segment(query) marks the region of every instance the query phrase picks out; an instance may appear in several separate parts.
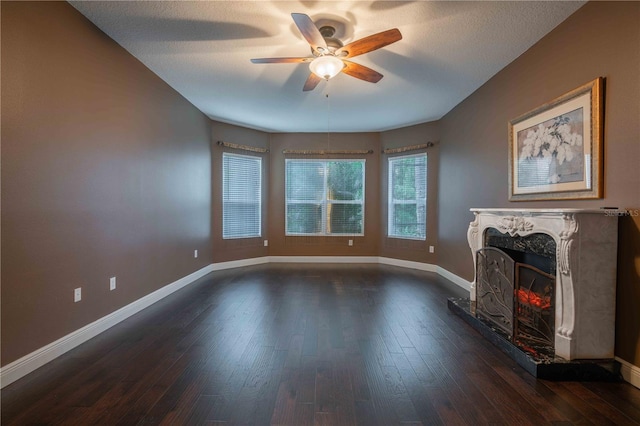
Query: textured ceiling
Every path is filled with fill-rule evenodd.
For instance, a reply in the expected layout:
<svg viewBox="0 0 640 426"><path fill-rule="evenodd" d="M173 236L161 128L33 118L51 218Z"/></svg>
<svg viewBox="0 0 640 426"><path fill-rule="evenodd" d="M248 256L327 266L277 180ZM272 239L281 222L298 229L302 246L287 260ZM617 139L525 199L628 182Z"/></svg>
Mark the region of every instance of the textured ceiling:
<svg viewBox="0 0 640 426"><path fill-rule="evenodd" d="M584 2L527 1L472 2L292 1L286 2L248 1L157 2L153 1L83 1L70 3L101 29L212 119L273 132L345 132L380 131L439 119L501 69L511 62L581 6ZM291 12L306 13L317 23L331 21L336 25L338 37L345 43L395 27L401 31L403 39L382 49L356 57L353 61L374 69L385 76L377 85L342 74L327 82L322 81L314 91L303 93L302 88L309 72L307 64L251 64L250 58L288 56L310 56L310 48L293 23Z"/></svg>

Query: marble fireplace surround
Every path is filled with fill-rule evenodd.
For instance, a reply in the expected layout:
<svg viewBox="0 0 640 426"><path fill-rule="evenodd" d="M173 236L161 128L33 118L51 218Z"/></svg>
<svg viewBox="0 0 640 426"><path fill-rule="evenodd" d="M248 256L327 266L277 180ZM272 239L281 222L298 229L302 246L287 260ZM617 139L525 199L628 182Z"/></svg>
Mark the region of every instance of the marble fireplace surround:
<svg viewBox="0 0 640 426"><path fill-rule="evenodd" d="M615 327L616 269L617 255L617 216L606 210L564 209L487 209L473 208L475 219L469 226L467 235L475 266L477 250L483 248L485 243L485 231L489 228L494 228L503 233L513 236L526 236L537 233L547 234L555 240L556 246L555 339L555 355L567 360L582 359L614 359ZM476 299L476 276L470 288L470 298L473 303Z"/></svg>

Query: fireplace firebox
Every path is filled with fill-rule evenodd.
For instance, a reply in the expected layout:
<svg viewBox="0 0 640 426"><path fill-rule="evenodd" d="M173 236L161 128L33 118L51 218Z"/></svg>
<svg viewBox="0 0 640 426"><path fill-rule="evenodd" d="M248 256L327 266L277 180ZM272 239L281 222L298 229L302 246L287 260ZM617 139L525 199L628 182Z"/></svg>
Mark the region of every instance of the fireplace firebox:
<svg viewBox="0 0 640 426"><path fill-rule="evenodd" d="M516 284L514 292L515 317L514 338L514 343L525 350L535 354L545 353L551 355L554 351L554 338L555 310L554 301L555 277L529 265L517 263L516 268Z"/></svg>
<svg viewBox="0 0 640 426"><path fill-rule="evenodd" d="M476 314L499 328L509 340L522 349L535 354L554 354L555 298L556 246L552 237L546 234L538 233L525 236L510 236L494 228L487 228L484 237L484 247L476 252Z"/></svg>

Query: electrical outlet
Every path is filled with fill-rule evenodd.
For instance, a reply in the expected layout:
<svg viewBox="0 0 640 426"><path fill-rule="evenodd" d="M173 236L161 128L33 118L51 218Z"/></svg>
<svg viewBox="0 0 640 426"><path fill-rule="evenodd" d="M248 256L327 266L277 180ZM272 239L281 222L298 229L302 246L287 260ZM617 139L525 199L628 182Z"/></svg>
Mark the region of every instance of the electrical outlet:
<svg viewBox="0 0 640 426"><path fill-rule="evenodd" d="M109 286L111 292L112 291L116 289L116 277L111 277L109 282Z"/></svg>
<svg viewBox="0 0 640 426"><path fill-rule="evenodd" d="M348 244L349 246L353 246L353 240L349 239L351 240L348 240Z"/></svg>
<svg viewBox="0 0 640 426"><path fill-rule="evenodd" d="M78 302L81 301L81 288L76 288L74 291L74 302Z"/></svg>
<svg viewBox="0 0 640 426"><path fill-rule="evenodd" d="M263 245L264 243L264 247L268 247L268 240L264 240Z"/></svg>
<svg viewBox="0 0 640 426"><path fill-rule="evenodd" d="M435 249L434 246L429 246L429 253L434 253Z"/></svg>
<svg viewBox="0 0 640 426"><path fill-rule="evenodd" d="M198 250L194 250L194 258L198 258Z"/></svg>

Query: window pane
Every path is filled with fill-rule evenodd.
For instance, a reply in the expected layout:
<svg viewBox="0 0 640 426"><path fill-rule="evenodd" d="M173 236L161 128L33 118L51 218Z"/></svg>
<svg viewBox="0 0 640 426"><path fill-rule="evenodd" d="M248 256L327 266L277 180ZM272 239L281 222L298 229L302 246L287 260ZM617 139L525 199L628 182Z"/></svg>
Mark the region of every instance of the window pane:
<svg viewBox="0 0 640 426"><path fill-rule="evenodd" d="M327 179L328 195L327 199L332 200L363 200L363 173L364 163L359 161L327 162L328 175Z"/></svg>
<svg viewBox="0 0 640 426"><path fill-rule="evenodd" d="M427 188L426 184L427 176L427 154L393 157L389 159L389 169L388 235L393 237L426 239L426 208Z"/></svg>
<svg viewBox="0 0 640 426"><path fill-rule="evenodd" d="M397 200L415 200L418 196L416 191L420 191L424 186L420 184L422 181L426 182L426 165L424 160L417 157L394 159L392 168L393 172L393 198Z"/></svg>
<svg viewBox="0 0 640 426"><path fill-rule="evenodd" d="M308 200L319 201L323 200L324 194L324 164L321 162L299 161L288 161L286 164L286 180L287 184L286 191L286 198L290 200Z"/></svg>
<svg viewBox="0 0 640 426"><path fill-rule="evenodd" d="M391 234L398 237L420 238L424 238L426 226L425 220L426 216L426 210L425 206L419 206L415 204L397 204L393 206L393 218Z"/></svg>
<svg viewBox="0 0 640 426"><path fill-rule="evenodd" d="M223 205L223 219L224 223L223 230L223 238L232 238L260 236L260 217L259 204L254 203L232 202L225 202Z"/></svg>
<svg viewBox="0 0 640 426"><path fill-rule="evenodd" d="M287 204L287 228L286 232L289 234L318 234L322 232L322 206L318 204Z"/></svg>
<svg viewBox="0 0 640 426"><path fill-rule="evenodd" d="M261 158L223 153L223 238L259 237L261 233Z"/></svg>
<svg viewBox="0 0 640 426"><path fill-rule="evenodd" d="M331 203L328 209L329 225L328 232L334 234L359 234L363 233L363 212L362 205L358 204L339 204Z"/></svg>

